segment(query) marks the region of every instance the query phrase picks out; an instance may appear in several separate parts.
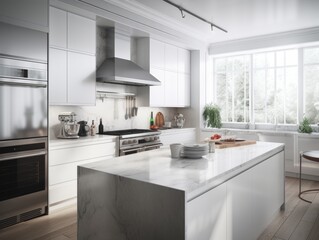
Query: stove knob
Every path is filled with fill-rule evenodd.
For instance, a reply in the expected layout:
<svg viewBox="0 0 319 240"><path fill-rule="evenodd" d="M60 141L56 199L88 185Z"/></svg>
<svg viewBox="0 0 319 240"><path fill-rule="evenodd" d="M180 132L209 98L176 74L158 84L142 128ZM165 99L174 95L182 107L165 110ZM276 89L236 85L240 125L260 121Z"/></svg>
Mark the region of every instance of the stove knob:
<svg viewBox="0 0 319 240"><path fill-rule="evenodd" d="M149 142L151 140L149 139L151 138L147 137L143 139L146 141L144 142Z"/></svg>
<svg viewBox="0 0 319 240"><path fill-rule="evenodd" d="M122 145L127 145L128 142L125 140L122 142Z"/></svg>
<svg viewBox="0 0 319 240"><path fill-rule="evenodd" d="M138 142L138 140L136 138L134 141L133 139L133 144L137 144Z"/></svg>
<svg viewBox="0 0 319 240"><path fill-rule="evenodd" d="M150 137L150 141L154 141L155 138L154 137Z"/></svg>
<svg viewBox="0 0 319 240"><path fill-rule="evenodd" d="M159 138L160 137L156 136L154 137L154 141L158 140Z"/></svg>

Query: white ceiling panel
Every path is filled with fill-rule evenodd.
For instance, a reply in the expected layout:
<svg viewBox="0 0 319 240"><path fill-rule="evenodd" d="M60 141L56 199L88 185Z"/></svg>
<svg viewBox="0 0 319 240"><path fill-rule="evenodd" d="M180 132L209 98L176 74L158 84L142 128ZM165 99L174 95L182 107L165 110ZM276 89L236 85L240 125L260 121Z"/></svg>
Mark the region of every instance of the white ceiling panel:
<svg viewBox="0 0 319 240"><path fill-rule="evenodd" d="M319 0L171 0L171 1L196 14L228 30L228 34L216 29L211 32L209 24L203 22L186 13L186 17L182 19L180 11L176 8L161 0L122 0L122 2L133 4L134 6L142 8L145 15L164 20L179 27L200 39L210 43L232 40L294 30L315 27L319 27Z"/></svg>

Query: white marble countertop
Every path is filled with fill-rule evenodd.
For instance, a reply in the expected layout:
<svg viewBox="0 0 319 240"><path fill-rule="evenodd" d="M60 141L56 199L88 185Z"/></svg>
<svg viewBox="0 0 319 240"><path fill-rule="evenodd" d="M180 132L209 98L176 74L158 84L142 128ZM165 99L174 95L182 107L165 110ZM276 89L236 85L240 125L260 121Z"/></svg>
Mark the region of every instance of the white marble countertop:
<svg viewBox="0 0 319 240"><path fill-rule="evenodd" d="M170 155L170 150L166 147L157 150L144 152L132 155L129 155L83 165L83 167L119 176L159 185L184 191L186 192L186 197L188 201L215 187L242 172L270 157L284 149L284 144L279 143L261 142L257 142L257 144L232 148L220 149L216 149L215 153L208 154L201 159L172 159Z"/></svg>

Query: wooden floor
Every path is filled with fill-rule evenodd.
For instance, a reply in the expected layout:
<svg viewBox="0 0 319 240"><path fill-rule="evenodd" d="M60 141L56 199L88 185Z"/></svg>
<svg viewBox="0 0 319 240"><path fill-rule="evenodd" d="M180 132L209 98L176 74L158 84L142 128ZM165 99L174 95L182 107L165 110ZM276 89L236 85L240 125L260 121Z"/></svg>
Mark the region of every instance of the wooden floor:
<svg viewBox="0 0 319 240"><path fill-rule="evenodd" d="M319 240L319 193L304 194L304 197L314 202L312 204L304 202L298 198L298 179L286 177L286 205L285 210L280 211L276 216L274 220L263 233L258 240ZM2 230L0 230L0 240L57 240L63 240L76 239L77 226L76 225L76 204L70 207L58 210L47 216L40 217ZM303 181L303 188L319 188L319 182L311 181Z"/></svg>

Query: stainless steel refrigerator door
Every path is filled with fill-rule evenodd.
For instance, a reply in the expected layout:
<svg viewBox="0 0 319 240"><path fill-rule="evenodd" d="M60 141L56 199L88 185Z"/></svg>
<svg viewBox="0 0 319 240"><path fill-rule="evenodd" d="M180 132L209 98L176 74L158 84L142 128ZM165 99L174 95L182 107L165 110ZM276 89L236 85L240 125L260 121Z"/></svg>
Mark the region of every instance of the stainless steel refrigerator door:
<svg viewBox="0 0 319 240"><path fill-rule="evenodd" d="M27 80L12 79L0 78L0 140L18 139L27 138L40 137L47 136L47 91L46 82Z"/></svg>

